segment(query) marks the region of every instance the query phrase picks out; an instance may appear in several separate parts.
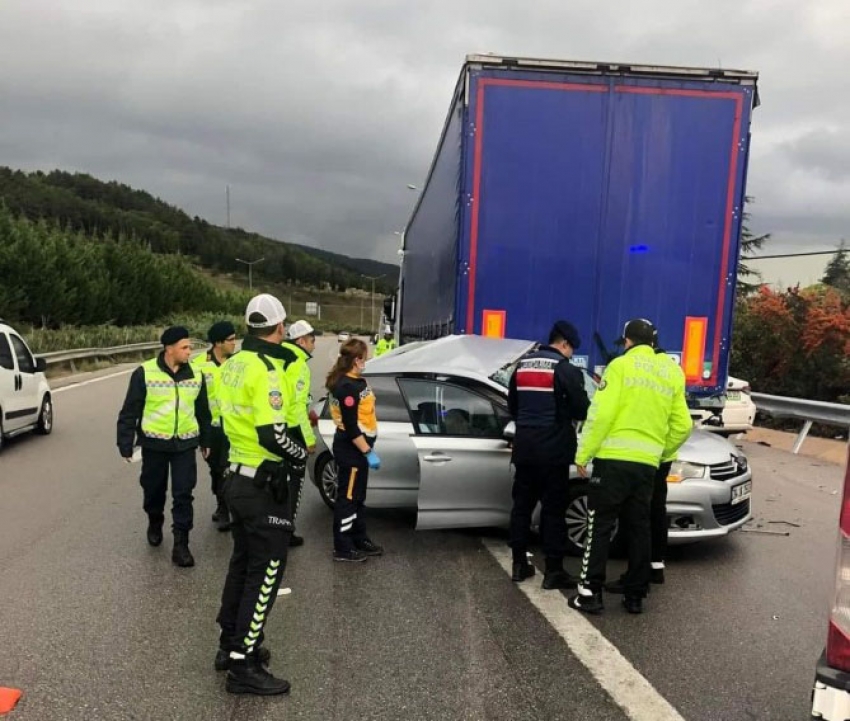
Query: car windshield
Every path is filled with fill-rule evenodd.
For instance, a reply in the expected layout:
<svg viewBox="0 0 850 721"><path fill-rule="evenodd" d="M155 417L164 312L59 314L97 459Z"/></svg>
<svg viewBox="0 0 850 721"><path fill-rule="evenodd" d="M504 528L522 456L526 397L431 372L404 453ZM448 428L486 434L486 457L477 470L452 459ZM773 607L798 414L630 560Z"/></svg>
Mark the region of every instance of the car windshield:
<svg viewBox="0 0 850 721"><path fill-rule="evenodd" d="M521 358L519 358L514 361L504 366L490 376L492 380L507 389L509 386L510 380ZM599 385L594 380L584 369L580 369L583 377L585 390L591 401Z"/></svg>

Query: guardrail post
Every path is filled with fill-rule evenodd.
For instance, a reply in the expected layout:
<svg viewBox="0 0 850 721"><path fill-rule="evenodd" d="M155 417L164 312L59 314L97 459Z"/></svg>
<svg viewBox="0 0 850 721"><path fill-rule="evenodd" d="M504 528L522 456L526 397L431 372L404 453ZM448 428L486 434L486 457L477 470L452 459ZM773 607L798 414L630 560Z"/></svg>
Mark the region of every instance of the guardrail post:
<svg viewBox="0 0 850 721"><path fill-rule="evenodd" d="M806 420L803 427L798 435L793 447L792 452L794 454L798 454L812 426L813 422L810 420Z"/></svg>

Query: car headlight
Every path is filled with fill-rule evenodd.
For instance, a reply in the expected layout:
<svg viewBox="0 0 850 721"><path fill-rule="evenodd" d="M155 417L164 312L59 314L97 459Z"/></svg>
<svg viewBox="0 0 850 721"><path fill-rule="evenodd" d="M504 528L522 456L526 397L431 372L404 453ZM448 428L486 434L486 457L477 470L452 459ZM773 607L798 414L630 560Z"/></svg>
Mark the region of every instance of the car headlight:
<svg viewBox="0 0 850 721"><path fill-rule="evenodd" d="M666 479L668 483L678 483L690 479L701 479L706 477L707 467L708 466L681 461L673 462L669 473Z"/></svg>

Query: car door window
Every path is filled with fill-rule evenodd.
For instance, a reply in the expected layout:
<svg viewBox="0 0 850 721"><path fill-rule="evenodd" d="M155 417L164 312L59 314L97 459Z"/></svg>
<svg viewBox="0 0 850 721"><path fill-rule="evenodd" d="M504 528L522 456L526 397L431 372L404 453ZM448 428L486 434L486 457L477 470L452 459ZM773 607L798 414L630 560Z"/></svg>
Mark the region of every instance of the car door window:
<svg viewBox="0 0 850 721"><path fill-rule="evenodd" d="M22 373L32 374L36 372L36 368L34 360L29 350L21 338L14 334L10 334L10 338L18 364L18 370Z"/></svg>
<svg viewBox="0 0 850 721"><path fill-rule="evenodd" d="M0 368L8 370L14 370L14 364L11 347L4 332L0 332Z"/></svg>
<svg viewBox="0 0 850 721"><path fill-rule="evenodd" d="M508 420L507 414L481 395L465 388L437 381L403 379L399 381L406 398L417 434L489 438L501 438L504 427Z"/></svg>

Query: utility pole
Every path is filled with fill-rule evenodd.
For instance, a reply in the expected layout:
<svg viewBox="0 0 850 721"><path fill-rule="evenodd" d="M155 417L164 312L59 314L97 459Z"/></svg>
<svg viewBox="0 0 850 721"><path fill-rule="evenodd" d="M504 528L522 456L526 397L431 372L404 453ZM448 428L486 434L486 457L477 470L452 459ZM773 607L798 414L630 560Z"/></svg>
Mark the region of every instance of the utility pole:
<svg viewBox="0 0 850 721"><path fill-rule="evenodd" d="M361 276L371 281L371 318L370 327L373 331L378 332L375 325L374 306L375 284L376 280L384 277L385 273L377 276L368 276L362 273Z"/></svg>
<svg viewBox="0 0 850 721"><path fill-rule="evenodd" d="M253 265L263 261L264 258L257 259L253 261L248 261L237 258L235 260L248 266L249 280L249 290L253 291L252 273Z"/></svg>
<svg viewBox="0 0 850 721"><path fill-rule="evenodd" d="M229 183L226 187L226 228L229 229L231 224L230 219L231 221L230 214L230 188Z"/></svg>

